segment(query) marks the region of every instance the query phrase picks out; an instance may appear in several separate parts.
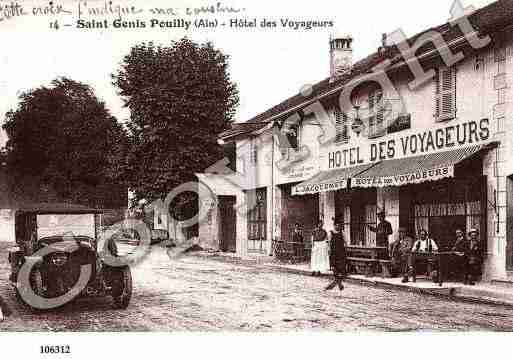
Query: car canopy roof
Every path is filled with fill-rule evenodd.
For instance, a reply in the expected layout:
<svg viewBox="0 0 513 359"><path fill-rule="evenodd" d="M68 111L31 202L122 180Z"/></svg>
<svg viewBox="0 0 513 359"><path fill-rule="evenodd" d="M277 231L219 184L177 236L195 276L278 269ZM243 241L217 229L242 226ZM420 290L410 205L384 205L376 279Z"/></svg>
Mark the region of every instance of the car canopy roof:
<svg viewBox="0 0 513 359"><path fill-rule="evenodd" d="M21 205L16 208L16 213L37 214L98 214L103 212L98 209L90 208L86 206L76 204L62 203L33 203L29 204L25 204Z"/></svg>

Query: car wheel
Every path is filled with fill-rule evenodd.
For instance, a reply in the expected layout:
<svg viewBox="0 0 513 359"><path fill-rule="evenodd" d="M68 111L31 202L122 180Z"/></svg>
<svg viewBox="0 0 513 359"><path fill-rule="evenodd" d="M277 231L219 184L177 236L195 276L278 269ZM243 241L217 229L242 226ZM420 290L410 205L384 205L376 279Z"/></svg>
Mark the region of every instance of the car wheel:
<svg viewBox="0 0 513 359"><path fill-rule="evenodd" d="M40 269L34 269L30 275L30 280L29 284L35 294L41 297L45 297L45 291L43 286L42 275ZM14 288L16 300L27 307L36 313L41 311L41 309L35 308L25 301L22 295L22 291L24 294L28 289L23 287L19 288L16 285Z"/></svg>
<svg viewBox="0 0 513 359"><path fill-rule="evenodd" d="M127 267L113 269L112 274L112 287L113 307L116 309L126 309L130 302L132 294L132 278L130 269L127 265Z"/></svg>
<svg viewBox="0 0 513 359"><path fill-rule="evenodd" d="M32 272L32 279L31 277L32 286L33 290L38 296L43 297L45 293L43 285L42 275L40 270L38 269L37 269Z"/></svg>

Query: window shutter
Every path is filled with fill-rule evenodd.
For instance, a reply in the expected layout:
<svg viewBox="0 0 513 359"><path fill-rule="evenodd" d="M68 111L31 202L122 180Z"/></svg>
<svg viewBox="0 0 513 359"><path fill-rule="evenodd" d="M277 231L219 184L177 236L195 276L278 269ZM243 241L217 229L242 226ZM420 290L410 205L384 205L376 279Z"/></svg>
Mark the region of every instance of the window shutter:
<svg viewBox="0 0 513 359"><path fill-rule="evenodd" d="M342 130L342 142L344 143L348 143L349 141L349 120L347 115L345 112L341 112L342 116L343 125Z"/></svg>
<svg viewBox="0 0 513 359"><path fill-rule="evenodd" d="M377 108L376 113L376 135L384 135L384 129L385 131L384 122L384 116L383 97L383 93L380 91L376 93L375 97L375 107Z"/></svg>
<svg viewBox="0 0 513 359"><path fill-rule="evenodd" d="M449 120L454 118L456 114L456 70L453 66L449 68L443 68L438 70L436 88L436 108L435 113L439 121Z"/></svg>
<svg viewBox="0 0 513 359"><path fill-rule="evenodd" d="M437 120L440 116L440 70L436 68L435 73L435 82L434 80L435 86L435 111L434 116Z"/></svg>
<svg viewBox="0 0 513 359"><path fill-rule="evenodd" d="M375 94L376 93L372 92L370 94L369 92L368 99L368 103L369 109L373 109L375 104Z"/></svg>
<svg viewBox="0 0 513 359"><path fill-rule="evenodd" d="M374 91L369 94L368 100L369 112L369 137L378 137L383 135L386 133L386 129L384 125L384 116L383 95L382 91Z"/></svg>
<svg viewBox="0 0 513 359"><path fill-rule="evenodd" d="M256 139L252 139L251 142L251 149L250 147L251 155L251 163L256 165L258 162L258 150L257 146Z"/></svg>
<svg viewBox="0 0 513 359"><path fill-rule="evenodd" d="M337 108L335 108L334 111L335 124L336 132L335 143L341 144L345 144L348 143L349 138L348 133L348 119L346 114L341 111Z"/></svg>
<svg viewBox="0 0 513 359"><path fill-rule="evenodd" d="M369 125L368 132L368 136L370 137L374 137L375 135L375 127L374 108L374 92L370 92L368 96L368 102L369 114L368 123L369 121L368 127Z"/></svg>

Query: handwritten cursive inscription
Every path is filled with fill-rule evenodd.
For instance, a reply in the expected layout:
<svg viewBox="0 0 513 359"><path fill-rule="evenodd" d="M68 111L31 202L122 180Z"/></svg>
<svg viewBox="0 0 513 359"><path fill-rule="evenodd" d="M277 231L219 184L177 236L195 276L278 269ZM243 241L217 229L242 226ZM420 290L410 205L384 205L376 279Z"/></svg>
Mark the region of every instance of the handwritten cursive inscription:
<svg viewBox="0 0 513 359"><path fill-rule="evenodd" d="M125 6L113 3L113 1L104 1L103 6L97 6L97 2L94 2L94 4L90 4L86 1L79 1L77 10L79 19L86 16L91 17L96 17L115 16L119 19L125 16L134 15L139 14L145 10L140 9L135 6Z"/></svg>
<svg viewBox="0 0 513 359"><path fill-rule="evenodd" d="M172 8L150 8L149 11L152 15L159 15L174 16L178 15L178 13L176 9Z"/></svg>
<svg viewBox="0 0 513 359"><path fill-rule="evenodd" d="M32 10L32 14L35 16L51 16L63 14L72 14L72 12L68 10L65 9L63 5L54 3L55 2L51 1L47 4L49 5L33 7Z"/></svg>
<svg viewBox="0 0 513 359"><path fill-rule="evenodd" d="M193 8L186 8L186 14L189 15L212 14L221 13L238 13L242 11L245 11L245 9L229 7L230 6L225 6L221 3L219 2L214 5L204 6Z"/></svg>
<svg viewBox="0 0 513 359"><path fill-rule="evenodd" d="M17 2L12 2L9 4L1 4L0 7L0 21L2 21L7 20L12 18L24 16L28 14L25 10L22 5L21 5Z"/></svg>

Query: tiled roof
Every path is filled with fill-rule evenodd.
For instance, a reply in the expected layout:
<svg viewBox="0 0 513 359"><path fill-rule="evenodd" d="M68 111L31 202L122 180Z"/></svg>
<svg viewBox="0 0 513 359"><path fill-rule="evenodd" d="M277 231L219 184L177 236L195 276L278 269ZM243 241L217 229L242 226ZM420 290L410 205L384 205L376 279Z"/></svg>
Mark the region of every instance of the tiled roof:
<svg viewBox="0 0 513 359"><path fill-rule="evenodd" d="M252 132L263 128L269 119L313 99L326 94L331 91L340 87L361 75L369 72L378 64L387 59L401 60L400 54L397 47L389 47L385 53L381 54L376 52L361 60L355 63L350 72L335 80L330 82L330 78L325 79L312 86L312 93L306 97L299 93L289 98L277 105L258 115L246 122L233 124L231 129L220 134L220 137L226 139ZM469 16L469 20L474 27L481 35L492 33L513 23L513 0L499 0L487 6L477 10ZM409 44L413 44L420 36L429 31L436 31L443 35L446 42L456 39L462 35L460 28L446 23L437 27L428 29L408 39ZM433 49L433 45L429 43L421 48L417 54L418 55L425 53Z"/></svg>

